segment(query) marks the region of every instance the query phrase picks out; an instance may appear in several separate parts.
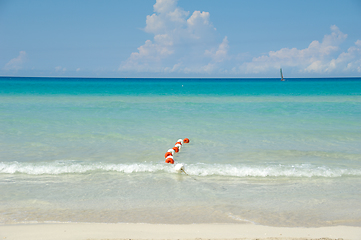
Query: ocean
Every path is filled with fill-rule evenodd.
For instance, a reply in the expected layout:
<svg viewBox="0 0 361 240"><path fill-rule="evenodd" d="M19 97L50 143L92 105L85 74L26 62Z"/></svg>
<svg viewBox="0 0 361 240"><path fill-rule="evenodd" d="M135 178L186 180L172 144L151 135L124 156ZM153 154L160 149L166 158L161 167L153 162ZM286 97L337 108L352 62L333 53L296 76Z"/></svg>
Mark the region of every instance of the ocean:
<svg viewBox="0 0 361 240"><path fill-rule="evenodd" d="M344 225L361 227L361 78L301 79L286 79L285 83L276 79L167 79L17 78L1 77L0 82L0 224L60 222L143 223L183 224L198 223L249 223L272 226L302 227ZM175 162L184 164L186 173L177 172L172 164L165 163L164 155L178 139L190 138L174 157Z"/></svg>

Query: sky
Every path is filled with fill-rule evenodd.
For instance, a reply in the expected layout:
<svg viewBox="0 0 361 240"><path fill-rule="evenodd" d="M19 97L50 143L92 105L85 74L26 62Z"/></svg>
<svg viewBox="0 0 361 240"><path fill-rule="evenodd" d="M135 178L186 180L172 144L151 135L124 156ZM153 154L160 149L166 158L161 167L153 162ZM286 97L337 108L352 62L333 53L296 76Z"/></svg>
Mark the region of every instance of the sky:
<svg viewBox="0 0 361 240"><path fill-rule="evenodd" d="M256 0L252 1L244 0L110 0L103 1L97 0L0 0L0 76L49 77L113 77L126 78L163 77L249 78L280 77L281 67L285 78L310 77L361 77L361 0L302 0L284 1Z"/></svg>

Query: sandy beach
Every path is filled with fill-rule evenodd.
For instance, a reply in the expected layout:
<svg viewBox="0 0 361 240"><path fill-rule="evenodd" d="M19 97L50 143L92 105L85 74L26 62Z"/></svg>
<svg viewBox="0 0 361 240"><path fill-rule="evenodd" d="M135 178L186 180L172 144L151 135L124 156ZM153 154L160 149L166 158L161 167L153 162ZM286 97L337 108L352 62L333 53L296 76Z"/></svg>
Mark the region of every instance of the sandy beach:
<svg viewBox="0 0 361 240"><path fill-rule="evenodd" d="M338 239L357 240L361 239L361 227L340 226L313 228L296 228L272 227L249 224L198 224L180 225L119 223L115 224L95 223L46 223L42 224L26 224L0 225L0 238L10 240L38 240L42 239L65 240L128 239L242 239L246 240L257 239L288 240L293 239L303 240L318 239Z"/></svg>

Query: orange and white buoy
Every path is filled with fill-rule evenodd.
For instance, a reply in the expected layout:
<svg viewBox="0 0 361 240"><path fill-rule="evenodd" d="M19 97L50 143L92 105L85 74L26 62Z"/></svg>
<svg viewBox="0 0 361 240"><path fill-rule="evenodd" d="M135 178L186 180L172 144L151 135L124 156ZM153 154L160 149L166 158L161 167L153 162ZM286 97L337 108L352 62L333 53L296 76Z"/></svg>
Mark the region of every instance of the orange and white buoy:
<svg viewBox="0 0 361 240"><path fill-rule="evenodd" d="M179 163L177 163L174 168L176 171L180 173L183 172L187 174L185 171L184 166L183 164Z"/></svg>
<svg viewBox="0 0 361 240"><path fill-rule="evenodd" d="M174 147L168 150L165 154L165 162L168 163L174 164L174 157L175 153L178 153L184 143L189 143L189 139L187 138L183 139L178 139ZM178 167L179 169L179 166Z"/></svg>
<svg viewBox="0 0 361 240"><path fill-rule="evenodd" d="M180 150L182 146L180 142L178 142L175 144L175 148L176 147Z"/></svg>
<svg viewBox="0 0 361 240"><path fill-rule="evenodd" d="M176 153L179 152L179 148L177 147L174 147L172 148Z"/></svg>
<svg viewBox="0 0 361 240"><path fill-rule="evenodd" d="M173 156L175 154L175 150L173 149L169 149L166 154L169 153Z"/></svg>
<svg viewBox="0 0 361 240"><path fill-rule="evenodd" d="M165 162L167 163L174 164L174 159L169 157L167 158L166 158Z"/></svg>

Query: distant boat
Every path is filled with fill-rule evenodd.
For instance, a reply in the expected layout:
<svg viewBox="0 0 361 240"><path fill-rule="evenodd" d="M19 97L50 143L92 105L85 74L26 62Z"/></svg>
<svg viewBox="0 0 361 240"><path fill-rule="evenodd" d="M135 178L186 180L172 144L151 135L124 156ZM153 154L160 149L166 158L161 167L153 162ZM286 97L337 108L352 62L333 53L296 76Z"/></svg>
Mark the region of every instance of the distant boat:
<svg viewBox="0 0 361 240"><path fill-rule="evenodd" d="M281 81L285 81L285 79L283 77L282 68L280 68L281 80Z"/></svg>

